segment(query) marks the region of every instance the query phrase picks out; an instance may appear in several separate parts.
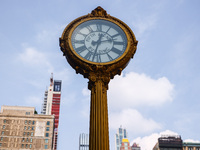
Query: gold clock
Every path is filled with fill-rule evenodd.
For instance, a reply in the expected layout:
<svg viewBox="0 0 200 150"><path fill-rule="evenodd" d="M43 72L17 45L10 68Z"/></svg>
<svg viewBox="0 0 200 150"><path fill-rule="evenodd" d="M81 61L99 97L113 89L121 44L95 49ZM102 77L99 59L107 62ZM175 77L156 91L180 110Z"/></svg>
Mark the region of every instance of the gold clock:
<svg viewBox="0 0 200 150"><path fill-rule="evenodd" d="M67 59L70 64L77 72L82 74L87 77L87 74L92 71L95 72L99 70L106 72L112 72L109 77L113 78L115 74L120 74L129 61L133 56L136 50L137 41L133 33L129 27L125 23L118 19L107 14L105 10L100 7L98 7L89 14L78 18L71 22L64 30L61 38L60 39L60 47Z"/></svg>

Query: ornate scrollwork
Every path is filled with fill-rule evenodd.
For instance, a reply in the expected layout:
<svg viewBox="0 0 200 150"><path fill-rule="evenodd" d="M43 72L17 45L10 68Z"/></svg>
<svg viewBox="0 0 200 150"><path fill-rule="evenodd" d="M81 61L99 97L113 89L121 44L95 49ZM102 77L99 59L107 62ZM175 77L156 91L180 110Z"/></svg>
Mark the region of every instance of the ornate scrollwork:
<svg viewBox="0 0 200 150"><path fill-rule="evenodd" d="M88 85L88 89L92 90L90 89L95 88L97 87L95 87L96 85L95 83L99 81L102 82L104 89L105 87L107 91L108 87L108 83L110 82L110 77L109 73L106 74L102 72L90 72L88 78L89 80Z"/></svg>
<svg viewBox="0 0 200 150"><path fill-rule="evenodd" d="M91 16L98 17L107 17L108 16L107 12L101 7L99 6L91 12Z"/></svg>

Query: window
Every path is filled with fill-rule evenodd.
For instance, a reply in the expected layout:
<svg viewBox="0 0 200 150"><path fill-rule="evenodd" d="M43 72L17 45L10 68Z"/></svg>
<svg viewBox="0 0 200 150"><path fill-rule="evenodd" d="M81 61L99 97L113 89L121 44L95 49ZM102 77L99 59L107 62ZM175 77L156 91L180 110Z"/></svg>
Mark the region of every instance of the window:
<svg viewBox="0 0 200 150"><path fill-rule="evenodd" d="M25 137L26 133L26 132L24 132L23 134Z"/></svg>
<svg viewBox="0 0 200 150"><path fill-rule="evenodd" d="M27 124L27 120L25 120L25 124Z"/></svg>
<svg viewBox="0 0 200 150"><path fill-rule="evenodd" d="M33 132L31 132L31 136L33 136Z"/></svg>
<svg viewBox="0 0 200 150"><path fill-rule="evenodd" d="M49 133L46 133L46 137L49 137Z"/></svg>
<svg viewBox="0 0 200 150"><path fill-rule="evenodd" d="M36 124L35 123L35 121L32 121L32 125Z"/></svg>
<svg viewBox="0 0 200 150"><path fill-rule="evenodd" d="M5 129L5 127L7 126L3 125L3 129Z"/></svg>
<svg viewBox="0 0 200 150"><path fill-rule="evenodd" d="M124 138L127 138L126 134L126 130L124 128Z"/></svg>
<svg viewBox="0 0 200 150"><path fill-rule="evenodd" d="M32 142L32 138L31 137L30 142Z"/></svg>
<svg viewBox="0 0 200 150"><path fill-rule="evenodd" d="M31 120L29 120L29 124L31 124Z"/></svg>
<svg viewBox="0 0 200 150"><path fill-rule="evenodd" d="M26 128L28 127L24 126L24 130L28 129Z"/></svg>
<svg viewBox="0 0 200 150"><path fill-rule="evenodd" d="M26 148L28 148L28 144L26 144Z"/></svg>
<svg viewBox="0 0 200 150"><path fill-rule="evenodd" d="M34 130L34 126L32 126L32 130Z"/></svg>
<svg viewBox="0 0 200 150"><path fill-rule="evenodd" d="M23 145L22 143L21 148L24 148L24 144Z"/></svg>
<svg viewBox="0 0 200 150"><path fill-rule="evenodd" d="M4 123L6 123L6 120L4 120Z"/></svg>
<svg viewBox="0 0 200 150"><path fill-rule="evenodd" d="M22 142L24 142L25 138L24 139L23 137Z"/></svg>
<svg viewBox="0 0 200 150"><path fill-rule="evenodd" d="M119 144L119 139L117 139L117 144Z"/></svg>
<svg viewBox="0 0 200 150"><path fill-rule="evenodd" d="M49 131L49 127L46 127L46 131Z"/></svg>
<svg viewBox="0 0 200 150"><path fill-rule="evenodd" d="M27 136L29 136L29 132L27 132Z"/></svg>
<svg viewBox="0 0 200 150"><path fill-rule="evenodd" d="M30 130L30 126L28 126L28 130Z"/></svg>
<svg viewBox="0 0 200 150"><path fill-rule="evenodd" d="M31 145L30 143L29 148L32 148L32 144Z"/></svg>
<svg viewBox="0 0 200 150"><path fill-rule="evenodd" d="M48 139L45 139L45 143L48 143Z"/></svg>
<svg viewBox="0 0 200 150"><path fill-rule="evenodd" d="M26 115L30 115L30 112L26 112Z"/></svg>
<svg viewBox="0 0 200 150"><path fill-rule="evenodd" d="M4 131L2 131L2 135L4 135Z"/></svg>
<svg viewBox="0 0 200 150"><path fill-rule="evenodd" d="M50 121L47 121L47 125L50 125Z"/></svg>
<svg viewBox="0 0 200 150"><path fill-rule="evenodd" d="M3 137L1 137L1 141L3 141Z"/></svg>
<svg viewBox="0 0 200 150"><path fill-rule="evenodd" d="M48 145L45 145L45 149L48 149Z"/></svg>
<svg viewBox="0 0 200 150"><path fill-rule="evenodd" d="M122 128L119 128L119 134L122 134Z"/></svg>
<svg viewBox="0 0 200 150"><path fill-rule="evenodd" d="M28 142L29 141L27 137L26 142Z"/></svg>

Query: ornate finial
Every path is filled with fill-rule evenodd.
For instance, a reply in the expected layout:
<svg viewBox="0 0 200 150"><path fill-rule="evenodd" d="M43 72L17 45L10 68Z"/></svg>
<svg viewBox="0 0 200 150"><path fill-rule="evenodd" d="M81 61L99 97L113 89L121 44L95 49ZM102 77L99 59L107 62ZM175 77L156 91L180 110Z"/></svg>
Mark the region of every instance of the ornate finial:
<svg viewBox="0 0 200 150"><path fill-rule="evenodd" d="M91 15L97 17L106 17L107 16L107 12L101 7L99 6L91 12Z"/></svg>

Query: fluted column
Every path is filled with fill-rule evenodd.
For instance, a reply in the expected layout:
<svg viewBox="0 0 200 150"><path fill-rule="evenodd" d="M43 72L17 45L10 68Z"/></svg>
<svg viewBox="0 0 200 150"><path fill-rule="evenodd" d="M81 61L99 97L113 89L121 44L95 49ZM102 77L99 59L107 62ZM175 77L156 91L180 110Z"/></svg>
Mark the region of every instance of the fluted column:
<svg viewBox="0 0 200 150"><path fill-rule="evenodd" d="M91 91L91 95L90 122L90 129L89 146L89 150L109 150L109 138L108 119L108 115L107 96L108 84L110 79L107 77L103 75L92 74L89 79L89 83L88 87Z"/></svg>

